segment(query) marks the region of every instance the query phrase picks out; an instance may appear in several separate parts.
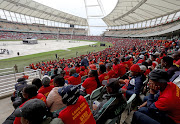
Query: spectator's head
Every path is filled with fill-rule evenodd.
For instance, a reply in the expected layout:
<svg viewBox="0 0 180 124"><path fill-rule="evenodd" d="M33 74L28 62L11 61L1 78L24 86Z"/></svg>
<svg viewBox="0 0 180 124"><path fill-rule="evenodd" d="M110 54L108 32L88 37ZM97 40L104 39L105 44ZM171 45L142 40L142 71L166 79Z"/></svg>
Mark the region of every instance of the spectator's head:
<svg viewBox="0 0 180 124"><path fill-rule="evenodd" d="M151 56L151 60L154 61L156 60L156 55L152 54Z"/></svg>
<svg viewBox="0 0 180 124"><path fill-rule="evenodd" d="M42 83L44 87L48 87L50 83L50 77L48 76L44 76L42 80Z"/></svg>
<svg viewBox="0 0 180 124"><path fill-rule="evenodd" d="M66 73L63 69L61 72L61 76L63 77L67 74Z"/></svg>
<svg viewBox="0 0 180 124"><path fill-rule="evenodd" d="M102 73L106 72L106 66L104 65L100 65L99 72L99 74L104 74Z"/></svg>
<svg viewBox="0 0 180 124"><path fill-rule="evenodd" d="M85 66L81 66L81 71L84 71L85 70Z"/></svg>
<svg viewBox="0 0 180 124"><path fill-rule="evenodd" d="M107 90L108 93L111 94L115 94L119 93L120 85L119 86L119 81L115 78L110 78L112 79L104 80L103 80L102 84L106 86Z"/></svg>
<svg viewBox="0 0 180 124"><path fill-rule="evenodd" d="M149 87L152 89L157 91L158 90L163 91L167 85L167 82L169 82L169 77L167 72L161 69L156 69L152 71L149 75Z"/></svg>
<svg viewBox="0 0 180 124"><path fill-rule="evenodd" d="M180 56L179 52L175 52L173 55L173 59L175 60L179 60Z"/></svg>
<svg viewBox="0 0 180 124"><path fill-rule="evenodd" d="M114 58L113 61L113 62L115 65L118 64L119 60L118 58Z"/></svg>
<svg viewBox="0 0 180 124"><path fill-rule="evenodd" d="M101 86L98 76L98 74L97 70L90 70L88 76L89 77L95 77L95 79L99 88Z"/></svg>
<svg viewBox="0 0 180 124"><path fill-rule="evenodd" d="M42 123L44 118L47 113L47 109L46 105L42 100L38 99L32 99L28 101L22 106L22 107L15 110L14 115L17 117L21 117L21 123L24 124L38 124Z"/></svg>
<svg viewBox="0 0 180 124"><path fill-rule="evenodd" d="M61 88L59 88L58 92L59 94L62 98L63 105L64 104L68 105L67 106L76 104L77 101L80 95L78 86L68 85L69 86L65 86Z"/></svg>
<svg viewBox="0 0 180 124"><path fill-rule="evenodd" d="M70 68L70 76L71 76L76 73L76 69L72 68L71 70Z"/></svg>
<svg viewBox="0 0 180 124"><path fill-rule="evenodd" d="M173 58L168 56L164 56L166 57L163 57L161 61L161 65L166 68L168 68L172 66L173 64Z"/></svg>
<svg viewBox="0 0 180 124"><path fill-rule="evenodd" d="M56 76L53 81L53 83L55 87L59 87L64 86L65 82L64 78L61 76Z"/></svg>
<svg viewBox="0 0 180 124"><path fill-rule="evenodd" d="M38 90L36 86L34 85L27 85L27 86L23 88L22 94L25 99L29 99L37 95Z"/></svg>
<svg viewBox="0 0 180 124"><path fill-rule="evenodd" d="M139 65L135 64L133 65L132 65L130 69L132 77L133 76L138 76L139 75L141 71Z"/></svg>
<svg viewBox="0 0 180 124"><path fill-rule="evenodd" d="M32 82L33 86L34 85L39 89L42 85L42 83L40 79L38 78L34 78Z"/></svg>
<svg viewBox="0 0 180 124"><path fill-rule="evenodd" d="M111 70L112 66L112 64L111 63L107 63L106 66L106 70L109 71Z"/></svg>
<svg viewBox="0 0 180 124"><path fill-rule="evenodd" d="M123 62L125 62L125 57L122 57L121 60Z"/></svg>
<svg viewBox="0 0 180 124"><path fill-rule="evenodd" d="M142 74L146 72L147 68L145 65L140 65L140 69Z"/></svg>
<svg viewBox="0 0 180 124"><path fill-rule="evenodd" d="M58 69L54 69L54 74L57 75L58 71Z"/></svg>

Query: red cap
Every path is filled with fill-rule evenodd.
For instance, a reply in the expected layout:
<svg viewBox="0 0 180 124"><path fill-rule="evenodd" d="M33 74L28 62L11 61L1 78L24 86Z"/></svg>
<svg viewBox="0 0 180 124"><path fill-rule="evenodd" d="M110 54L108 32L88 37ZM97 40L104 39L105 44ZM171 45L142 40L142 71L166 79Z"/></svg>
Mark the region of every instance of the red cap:
<svg viewBox="0 0 180 124"><path fill-rule="evenodd" d="M134 72L141 72L139 65L135 64L131 66L130 70Z"/></svg>
<svg viewBox="0 0 180 124"><path fill-rule="evenodd" d="M97 70L96 65L92 64L88 66L91 68L89 69L93 70Z"/></svg>
<svg viewBox="0 0 180 124"><path fill-rule="evenodd" d="M102 62L100 62L99 65L104 65L104 63Z"/></svg>

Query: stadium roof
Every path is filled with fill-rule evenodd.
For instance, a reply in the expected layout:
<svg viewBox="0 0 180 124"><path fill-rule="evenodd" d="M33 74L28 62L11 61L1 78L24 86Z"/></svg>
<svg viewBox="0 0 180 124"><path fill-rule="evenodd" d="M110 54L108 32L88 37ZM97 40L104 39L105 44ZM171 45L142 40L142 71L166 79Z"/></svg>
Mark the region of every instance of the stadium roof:
<svg viewBox="0 0 180 124"><path fill-rule="evenodd" d="M0 9L6 10L12 12L19 13L17 14L22 14L28 16L34 17L42 19L49 20L62 23L77 25L82 26L87 26L88 24L87 19L76 16L60 11L44 5L34 1L30 0L0 0Z"/></svg>
<svg viewBox="0 0 180 124"><path fill-rule="evenodd" d="M180 0L118 0L117 4L113 11L105 17L103 19L105 23L109 26L116 26L127 25L141 22L149 20L155 19L168 15L179 12L180 10Z"/></svg>

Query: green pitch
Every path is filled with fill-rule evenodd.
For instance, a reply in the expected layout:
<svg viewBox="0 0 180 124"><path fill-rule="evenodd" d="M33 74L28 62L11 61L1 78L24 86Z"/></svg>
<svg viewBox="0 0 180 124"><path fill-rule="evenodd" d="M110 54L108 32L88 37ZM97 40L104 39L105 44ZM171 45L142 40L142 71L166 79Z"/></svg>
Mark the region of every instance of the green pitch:
<svg viewBox="0 0 180 124"><path fill-rule="evenodd" d="M106 47L100 46L100 43L102 42L94 41L88 41L91 42L98 42L93 45L97 45L97 47L90 47L89 45L77 47L71 48L67 50L58 50L47 52L46 52L35 54L23 56L15 57L7 59L0 60L0 69L3 68L7 68L12 67L16 64L18 67L18 72L22 72L24 67L27 66L32 63L43 62L41 61L55 60L55 54L57 54L59 58L63 58L67 59L72 57L76 57L76 52L78 52L77 56L84 55L82 54L87 54L87 52L94 52L101 51L110 46L112 46L112 44L110 43L106 43Z"/></svg>

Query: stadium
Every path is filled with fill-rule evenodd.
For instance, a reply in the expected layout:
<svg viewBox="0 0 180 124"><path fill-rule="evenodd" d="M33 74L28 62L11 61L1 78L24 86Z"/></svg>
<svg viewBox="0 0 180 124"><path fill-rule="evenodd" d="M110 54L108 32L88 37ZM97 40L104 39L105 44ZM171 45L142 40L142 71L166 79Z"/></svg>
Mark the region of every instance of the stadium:
<svg viewBox="0 0 180 124"><path fill-rule="evenodd" d="M110 1L102 0L80 0L72 1L54 0L50 1L46 0L0 0L0 85L0 106L1 112L0 123L6 124L97 124L180 124L180 36L180 1L176 0L114 0Z"/></svg>

